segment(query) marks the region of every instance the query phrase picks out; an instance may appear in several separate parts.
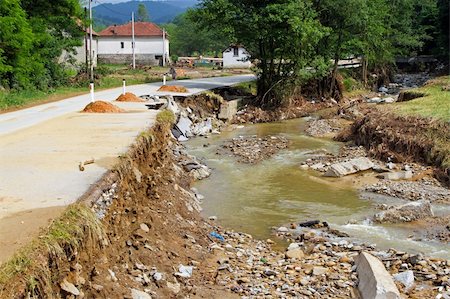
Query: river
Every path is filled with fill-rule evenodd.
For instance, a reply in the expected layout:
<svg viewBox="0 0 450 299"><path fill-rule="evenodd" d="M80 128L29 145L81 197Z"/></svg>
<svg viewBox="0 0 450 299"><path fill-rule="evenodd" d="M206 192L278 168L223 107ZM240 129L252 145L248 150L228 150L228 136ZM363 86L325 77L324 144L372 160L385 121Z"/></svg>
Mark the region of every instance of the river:
<svg viewBox="0 0 450 299"><path fill-rule="evenodd" d="M254 237L262 239L273 238L273 228L291 223L318 219L329 223L331 227L347 233L355 240L377 245L381 249L395 248L413 253L422 253L435 257L450 258L450 249L448 245L432 241L421 242L409 238L413 229L412 225L375 225L366 219L377 212L375 205L381 203L401 203L399 199L371 194L360 194L349 180L325 178L315 171L300 169L300 163L309 158L314 151L325 150L332 153L338 152L342 144L325 138L315 138L304 135L305 118L276 123L249 125L242 128L206 138L195 138L186 143L189 153L199 158L214 170L211 177L195 184L199 192L205 196L202 206L205 218L213 215L218 217L218 223L226 227L252 234ZM288 149L281 151L273 157L255 165L238 163L234 157L215 154L225 141L234 137L253 135L261 137L268 135L281 135L289 139L291 143ZM448 207L439 207L440 211L450 212Z"/></svg>

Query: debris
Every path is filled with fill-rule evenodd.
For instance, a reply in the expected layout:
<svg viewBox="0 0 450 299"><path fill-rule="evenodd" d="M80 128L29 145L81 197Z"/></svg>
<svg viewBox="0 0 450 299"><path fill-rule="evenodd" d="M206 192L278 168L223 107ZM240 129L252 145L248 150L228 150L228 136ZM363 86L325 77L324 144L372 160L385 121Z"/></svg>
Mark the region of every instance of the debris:
<svg viewBox="0 0 450 299"><path fill-rule="evenodd" d="M180 277L189 278L192 276L193 272L193 267L191 266L185 266L181 264L179 266L179 272L175 273L175 275Z"/></svg>
<svg viewBox="0 0 450 299"><path fill-rule="evenodd" d="M413 202L409 203L386 210L376 214L374 217L374 221L381 223L389 223L408 222L416 220L434 216L431 205L429 201L421 200L422 201Z"/></svg>
<svg viewBox="0 0 450 299"><path fill-rule="evenodd" d="M219 240L223 242L225 241L224 237L216 232L212 232L211 231L210 236Z"/></svg>
<svg viewBox="0 0 450 299"><path fill-rule="evenodd" d="M407 291L413 287L415 278L414 276L414 272L410 270L396 274L393 275L394 279L397 281L398 281L403 284Z"/></svg>
<svg viewBox="0 0 450 299"><path fill-rule="evenodd" d="M371 169L374 165L370 159L366 157L358 157L347 161L334 164L330 166L324 176L335 177L340 177L366 170Z"/></svg>
<svg viewBox="0 0 450 299"><path fill-rule="evenodd" d="M132 288L131 289L131 293L132 299L152 299L152 297L148 294L142 291Z"/></svg>
<svg viewBox="0 0 450 299"><path fill-rule="evenodd" d="M80 291L75 286L75 285L69 282L65 279L60 283L60 285L61 289L71 294L76 296L80 295Z"/></svg>
<svg viewBox="0 0 450 299"><path fill-rule="evenodd" d="M372 255L366 252L361 252L356 260L356 270L358 274L359 282L358 288L361 294L363 299L385 298L400 299L400 294L392 278L385 268L381 261Z"/></svg>

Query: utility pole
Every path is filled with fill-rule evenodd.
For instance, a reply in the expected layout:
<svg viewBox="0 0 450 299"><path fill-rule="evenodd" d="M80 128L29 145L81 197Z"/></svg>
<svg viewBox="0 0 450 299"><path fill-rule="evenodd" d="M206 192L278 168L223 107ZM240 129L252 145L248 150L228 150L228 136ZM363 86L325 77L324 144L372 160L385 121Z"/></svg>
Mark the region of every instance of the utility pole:
<svg viewBox="0 0 450 299"><path fill-rule="evenodd" d="M89 69L89 65L88 48L88 34L86 24L84 27L84 32L85 32L84 36L85 50L85 68L86 76L88 76ZM87 9L88 8L84 7L84 14L85 20L87 17Z"/></svg>
<svg viewBox="0 0 450 299"><path fill-rule="evenodd" d="M89 0L89 6L90 24L90 28L89 26L90 33L89 31L90 39L90 54L89 52L90 60L90 79L92 83L94 80L94 72L93 53L93 28L92 9L92 0Z"/></svg>
<svg viewBox="0 0 450 299"><path fill-rule="evenodd" d="M135 40L134 23L134 12L132 12L132 65L134 70L136 66L135 59Z"/></svg>
<svg viewBox="0 0 450 299"><path fill-rule="evenodd" d="M165 35L165 31L164 27L162 31L163 45L163 55L162 66L165 67L166 65L166 51L165 38L166 40Z"/></svg>

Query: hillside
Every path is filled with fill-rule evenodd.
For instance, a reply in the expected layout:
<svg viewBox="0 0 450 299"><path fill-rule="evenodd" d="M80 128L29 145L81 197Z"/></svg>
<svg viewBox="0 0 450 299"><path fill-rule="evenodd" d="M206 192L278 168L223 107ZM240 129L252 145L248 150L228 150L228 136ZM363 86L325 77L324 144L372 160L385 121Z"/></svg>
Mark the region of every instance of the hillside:
<svg viewBox="0 0 450 299"><path fill-rule="evenodd" d="M143 3L146 7L149 13L151 22L162 23L170 22L173 18L182 13L187 9L196 5L199 1L195 0L178 0L172 1L168 1L132 1L114 4L108 3L98 5L93 8L93 13L96 25L96 26L108 26L114 24L122 24L128 22L131 18L131 14L134 10L136 14L139 4Z"/></svg>

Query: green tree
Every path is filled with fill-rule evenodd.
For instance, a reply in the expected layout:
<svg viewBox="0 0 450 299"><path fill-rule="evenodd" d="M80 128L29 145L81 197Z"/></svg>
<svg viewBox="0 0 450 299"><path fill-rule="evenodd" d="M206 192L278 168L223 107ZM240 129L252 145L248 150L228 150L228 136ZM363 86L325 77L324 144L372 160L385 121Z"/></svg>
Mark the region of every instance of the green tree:
<svg viewBox="0 0 450 299"><path fill-rule="evenodd" d="M43 70L43 64L37 60L35 56L32 52L34 37L32 30L26 18L25 11L22 9L18 0L2 0L0 3L0 85L10 88L24 88L31 87L34 74L40 75Z"/></svg>
<svg viewBox="0 0 450 299"><path fill-rule="evenodd" d="M202 26L196 22L198 12L191 9L187 11L187 12L176 17L172 23L162 25L167 30L171 43L171 52L179 56L202 55L212 55L217 56L228 46L230 42L227 38L222 36L221 33L216 30L209 30Z"/></svg>
<svg viewBox="0 0 450 299"><path fill-rule="evenodd" d="M146 7L145 4L141 3L138 6L137 16L137 20L142 22L146 22L150 21L150 18Z"/></svg>
<svg viewBox="0 0 450 299"><path fill-rule="evenodd" d="M201 5L201 14L198 19L205 27L221 31L223 36L229 36L231 41L243 44L250 54L252 59L256 64L258 68L257 74L258 78L257 82L259 103L261 106L270 107L281 105L295 93L298 92L299 83L314 76L322 76L327 67L327 63L321 56L317 56L316 48L319 42L329 32L319 22L316 13L312 7L310 1L286 0L266 1L238 0L204 0Z"/></svg>

